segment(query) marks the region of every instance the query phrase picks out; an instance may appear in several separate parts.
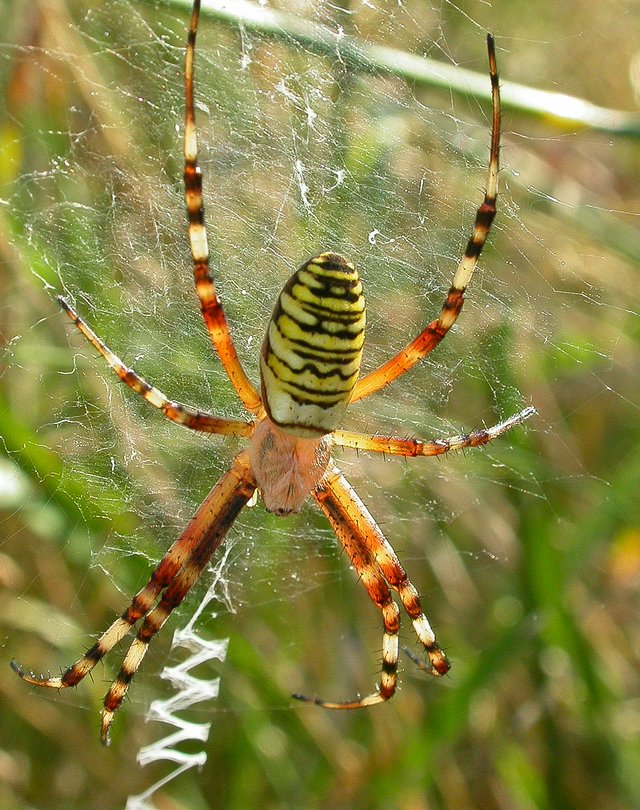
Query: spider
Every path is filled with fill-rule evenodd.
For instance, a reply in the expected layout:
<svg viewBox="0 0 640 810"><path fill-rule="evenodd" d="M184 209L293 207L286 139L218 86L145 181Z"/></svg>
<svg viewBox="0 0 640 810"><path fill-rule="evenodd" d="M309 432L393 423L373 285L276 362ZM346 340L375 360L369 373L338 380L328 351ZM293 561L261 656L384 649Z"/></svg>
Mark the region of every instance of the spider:
<svg viewBox="0 0 640 810"><path fill-rule="evenodd" d="M389 542L331 457L332 445L403 457L432 456L486 444L535 414L532 406L490 428L431 441L365 435L337 429L348 405L371 395L408 371L437 346L454 324L496 212L499 167L500 103L494 39L486 36L492 97L491 145L485 196L476 214L474 226L439 315L397 355L358 380L364 339L365 307L361 282L353 264L334 252L323 252L307 261L288 280L280 294L268 326L260 358L260 392L252 385L239 361L209 265L194 107L194 56L201 0L195 0L191 15L185 61L184 183L190 248L194 266L195 286L205 324L228 378L251 418L247 421L221 418L173 401L122 362L61 296L57 299L69 318L122 381L171 421L199 432L248 438L250 445L238 454L127 608L76 663L58 677L36 676L12 660L12 668L28 684L58 689L76 685L140 622L139 628L104 699L101 724L101 742L109 744L112 721L152 640L201 575L240 512L259 489L266 509L281 516L297 513L310 495L326 516L369 595L383 616L382 671L374 692L339 703L297 694L292 697L330 709L355 709L385 702L397 691L400 611L390 592L395 592L427 654L421 668L441 677L450 666L421 607L419 596Z"/></svg>

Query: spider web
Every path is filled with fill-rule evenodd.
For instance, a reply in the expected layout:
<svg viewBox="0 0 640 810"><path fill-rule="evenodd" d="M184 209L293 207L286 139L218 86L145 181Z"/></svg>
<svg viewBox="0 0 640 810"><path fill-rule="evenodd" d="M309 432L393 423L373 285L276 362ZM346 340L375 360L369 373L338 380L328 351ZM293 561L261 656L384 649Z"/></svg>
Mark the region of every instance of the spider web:
<svg viewBox="0 0 640 810"><path fill-rule="evenodd" d="M49 294L62 291L117 355L172 398L228 416L243 416L206 337L193 291L182 195L183 58L187 14L180 8L113 0L94 8L58 2L35 9L3 54L12 65L3 148L20 147L22 167L3 200L7 268L6 355L2 381L17 424L33 431L25 439L5 437L9 478L22 482L11 502L22 507L22 523L8 521L7 544L42 544L19 597L24 629L50 645L15 645L15 656L27 664L70 663L92 631L100 631L142 583L242 443L197 435L167 423L123 387L71 330ZM410 463L342 452L338 461L385 530L427 603L426 610L457 663L478 648L474 613L497 591L496 616L520 615L518 599L501 583L519 549L519 509L528 505L554 513L546 480L557 475L569 496L602 476L570 434L567 413L587 423L605 399L636 414L638 401L621 380L614 358L629 372L628 343L618 340L635 313L623 297L634 282L621 237L616 251L599 235L609 230L596 216L616 207L616 197L606 193L604 145L589 144L598 154L561 178L553 177L554 158L570 146L505 111L499 213L460 321L432 357L393 386L352 408L344 428L431 439L494 423L533 402L542 413L527 429L552 463L545 467L522 436L508 435L482 452ZM291 36L265 37L250 27L202 18L196 57L196 99L212 261L240 357L255 383L261 339L280 287L302 260L331 247L355 261L366 285L368 320L365 372L397 352L439 310L483 194L489 139L489 107L473 96L440 90L378 72L360 73L349 69L338 48L329 57ZM194 628L206 639L231 637L231 661L221 667L199 664L204 682L223 672L224 704L205 702L191 710L195 719L225 722L224 715L290 711L289 690L344 698L373 684L380 641L376 617L325 523L311 508L284 522L257 509L245 510L229 535L217 581L216 620L208 607ZM500 73L533 84L551 77L543 46L519 65L516 19L475 4L357 4L347 9L322 2L279 6L307 20L314 30L421 55L486 75L485 30L497 32ZM164 661L179 667L185 655L168 649L170 630L164 630L134 683L127 713L141 714L166 688L157 680ZM540 367L539 346L575 387L563 402ZM105 690L100 675L93 694L85 685L61 706L65 713L84 711ZM210 583L202 581L171 623L187 624ZM602 202L587 211L582 201L592 175ZM107 681L119 665L116 649L104 664ZM59 696L36 694L28 699L59 706ZM406 674L406 693L426 687ZM39 114L23 119L24 98ZM593 214L593 243L582 229ZM150 783L128 782L130 794ZM583 93L580 83L562 91Z"/></svg>

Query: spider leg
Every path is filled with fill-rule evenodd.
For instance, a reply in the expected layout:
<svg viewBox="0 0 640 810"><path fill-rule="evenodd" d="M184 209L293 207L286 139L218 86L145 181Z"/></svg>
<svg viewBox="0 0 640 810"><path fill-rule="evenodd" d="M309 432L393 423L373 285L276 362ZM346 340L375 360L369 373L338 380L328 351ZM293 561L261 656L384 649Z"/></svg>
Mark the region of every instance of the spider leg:
<svg viewBox="0 0 640 810"><path fill-rule="evenodd" d="M299 694L292 694L293 698L331 709L349 709L362 708L383 702L391 698L397 687L397 677L399 646L398 637L400 623L398 606L393 600L388 586L377 564L372 550L365 545L359 535L350 531L345 525L341 509L334 501L331 491L323 484L315 494L316 500L329 519L332 525L370 597L382 614L384 631L382 653L382 671L376 691L364 697L353 700L337 702L327 701L317 697L309 697Z"/></svg>
<svg viewBox="0 0 640 810"><path fill-rule="evenodd" d="M209 266L209 252L204 219L204 209L202 187L202 173L198 163L198 150L194 103L194 68L195 44L200 8L200 0L195 0L191 17L185 63L185 117L184 150L185 164L184 175L185 197L188 219L188 233L191 252L194 264L194 279L203 317L211 339L229 379L247 410L258 415L262 412L261 397L244 372L232 341L227 320Z"/></svg>
<svg viewBox="0 0 640 810"><path fill-rule="evenodd" d="M78 684L115 645L122 640L136 623L144 617L144 622L125 657L121 670L106 695L102 715L101 738L104 744L109 744L109 730L116 710L126 695L130 683L142 661L152 638L162 627L175 607L179 605L201 574L241 510L251 498L256 486L249 464L247 451L243 451L236 457L229 470L221 477L200 506L182 534L171 546L152 574L148 582L138 593L124 612L102 635L85 655L58 677L45 677L26 672L17 662L12 661L11 666L24 681L37 686L60 689ZM161 600L153 607L159 595Z"/></svg>
<svg viewBox="0 0 640 810"><path fill-rule="evenodd" d="M440 455L456 450L485 445L536 414L535 407L529 407L491 427L451 437L427 441L368 435L338 430L331 435L331 442L338 446L345 447L397 456L411 457Z"/></svg>
<svg viewBox="0 0 640 810"><path fill-rule="evenodd" d="M435 675L444 675L449 669L449 664L421 607L418 593L409 580L395 553L366 507L337 467L333 467L314 493L314 497L343 545L371 598L382 612L384 629L381 679L376 692L356 700L341 702L333 702L297 695L293 697L331 709L351 709L365 707L386 701L394 694L397 683L399 615L398 607L392 599L389 587L396 591L405 610L411 619L418 638L425 648L430 663L423 668Z"/></svg>
<svg viewBox="0 0 640 810"><path fill-rule="evenodd" d="M220 418L177 402L171 401L158 389L148 383L134 371L126 366L105 344L77 313L65 299L58 295L57 299L64 311L76 327L101 355L123 383L145 399L151 405L161 411L166 418L193 430L216 434L249 437L253 432L253 423L241 420Z"/></svg>
<svg viewBox="0 0 640 810"><path fill-rule="evenodd" d="M445 656L438 644L433 631L421 608L418 593L409 580L393 549L363 502L338 468L334 467L323 481L323 489L316 493L316 499L330 521L339 538L347 532L351 535L357 536L361 545L368 549L389 586L398 593L401 603L412 621L416 633L426 650L434 675L444 675L450 668Z"/></svg>
<svg viewBox="0 0 640 810"><path fill-rule="evenodd" d="M490 154L484 201L477 211L474 226L464 254L459 263L447 296L437 319L428 324L422 332L400 352L377 369L362 377L356 385L350 402L354 402L374 393L408 371L437 346L455 322L463 306L465 290L470 282L496 213L496 204L498 189L500 138L500 94L493 36L488 35L487 40L492 96L492 121Z"/></svg>

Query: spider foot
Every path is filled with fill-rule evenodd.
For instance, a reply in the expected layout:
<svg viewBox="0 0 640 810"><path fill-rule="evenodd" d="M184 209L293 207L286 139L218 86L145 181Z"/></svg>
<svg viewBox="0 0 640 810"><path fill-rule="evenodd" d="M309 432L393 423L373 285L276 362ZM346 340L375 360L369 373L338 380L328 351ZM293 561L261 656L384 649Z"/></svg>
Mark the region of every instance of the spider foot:
<svg viewBox="0 0 640 810"><path fill-rule="evenodd" d="M26 671L15 659L11 659L10 665L13 670L22 680L31 685L42 687L59 689L64 688L67 684L63 682L62 677L52 677L49 675L45 676L42 672L38 677L33 671Z"/></svg>
<svg viewBox="0 0 640 810"><path fill-rule="evenodd" d="M105 747L109 747L111 744L110 732L114 717L114 711L105 707L102 711L102 716L100 734L100 738L101 742Z"/></svg>
<svg viewBox="0 0 640 810"><path fill-rule="evenodd" d="M118 709L127 695L130 683L137 670L137 665L132 671L126 670L123 667L115 680L111 685L104 699L101 715L101 720L100 739L103 745L107 747L111 745L111 740L110 733L115 714Z"/></svg>
<svg viewBox="0 0 640 810"><path fill-rule="evenodd" d="M353 700L333 702L324 700L317 696L307 696L296 693L291 694L291 698L319 706L326 709L339 710L349 710L369 707L386 701L392 696L395 691L395 682L392 687L384 692L380 689L364 697L359 697Z"/></svg>
<svg viewBox="0 0 640 810"><path fill-rule="evenodd" d="M323 701L317 696L308 696L298 693L291 693L291 698L300 701L317 705L323 705L324 701Z"/></svg>
<svg viewBox="0 0 640 810"><path fill-rule="evenodd" d="M420 613L412 622L419 640L423 645L428 661L424 662L407 651L410 658L419 665L419 668L435 676L442 676L448 673L450 665L445 654L437 642L434 632L424 614ZM420 609L415 589L408 582L401 595L407 600L405 607L409 606L411 610Z"/></svg>
<svg viewBox="0 0 640 810"><path fill-rule="evenodd" d="M411 661L416 665L418 669L427 673L435 677L440 677L448 673L451 665L442 651L438 648L436 656L435 651L428 651L429 656L428 661L424 661L417 655L405 647L404 652Z"/></svg>

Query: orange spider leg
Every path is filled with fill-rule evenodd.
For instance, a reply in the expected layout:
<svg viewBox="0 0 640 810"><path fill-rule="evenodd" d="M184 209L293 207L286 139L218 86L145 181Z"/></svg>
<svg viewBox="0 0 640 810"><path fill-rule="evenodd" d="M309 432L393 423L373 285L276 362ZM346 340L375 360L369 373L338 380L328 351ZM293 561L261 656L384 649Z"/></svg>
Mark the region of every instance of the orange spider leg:
<svg viewBox="0 0 640 810"><path fill-rule="evenodd" d="M429 441L378 436L372 436L339 430L334 432L331 436L332 443L338 446L345 447L397 456L411 457L440 455L456 450L485 445L526 420L536 414L535 407L529 407L492 427L465 434Z"/></svg>
<svg viewBox="0 0 640 810"><path fill-rule="evenodd" d="M443 652L437 643L434 633L421 608L418 594L415 588L410 582L393 549L365 505L337 467L334 467L323 481L323 491L316 493L316 498L324 512L323 497L325 503L331 503L334 514L339 515L350 534L358 536L362 545L371 551L377 565L390 587L398 593L401 603L411 619L418 638L425 647L434 675L444 675L449 669L449 665ZM341 540L340 531L345 532L344 526L334 523L330 514L326 512L335 531Z"/></svg>
<svg viewBox="0 0 640 810"><path fill-rule="evenodd" d="M498 189L500 138L500 94L493 36L488 35L487 40L492 96L492 122L490 156L484 201L478 209L472 233L463 256L457 268L450 289L437 319L433 321L410 343L400 352L377 369L362 377L356 384L351 402L367 397L407 372L438 345L456 321L463 305L465 292L470 282L496 213L496 204Z"/></svg>
<svg viewBox="0 0 640 810"><path fill-rule="evenodd" d="M309 697L299 694L292 694L293 698L331 709L349 709L362 708L383 702L391 698L397 687L397 676L399 647L398 636L400 624L398 607L393 600L388 586L377 564L373 551L364 544L359 534L351 531L351 526L346 527L343 511L333 496L325 480L313 495L332 525L370 597L382 614L384 631L382 654L382 671L379 684L376 691L364 697L349 701L337 702L327 701L317 697Z"/></svg>
<svg viewBox="0 0 640 810"><path fill-rule="evenodd" d="M421 607L418 593L409 580L395 553L366 507L335 465L325 477L314 493L314 497L343 545L371 598L382 612L384 627L381 679L377 691L363 698L351 701L333 702L297 695L293 697L331 709L350 709L366 707L388 700L395 691L397 683L399 615L397 606L391 598L389 587L396 591L405 610L411 619L417 636L425 648L429 661L425 669L435 675L445 675L449 669L449 664Z"/></svg>
<svg viewBox="0 0 640 810"><path fill-rule="evenodd" d="M248 437L252 435L254 428L253 423L234 419L219 418L210 414L170 400L158 389L148 383L134 371L126 366L106 345L67 302L64 298L58 295L57 299L65 312L76 327L101 355L123 383L145 399L151 405L161 411L166 418L193 430L216 434Z"/></svg>
<svg viewBox="0 0 640 810"><path fill-rule="evenodd" d="M211 339L229 378L244 406L251 412L259 415L263 414L261 398L243 370L230 335L228 323L209 268L209 251L204 220L204 209L202 189L202 173L198 163L198 148L195 118L193 82L195 45L201 0L195 0L191 17L185 63L185 122L184 145L185 166L184 171L185 199L188 217L188 236L194 264L194 279L203 317Z"/></svg>
<svg viewBox="0 0 640 810"><path fill-rule="evenodd" d="M256 485L249 464L247 451L243 451L234 460L231 466L209 493L179 538L174 542L152 574L147 584L138 592L122 615L107 629L85 655L58 677L45 677L26 672L15 660L11 662L12 669L26 682L38 686L59 689L77 685L116 644L123 639L140 619L145 619L124 660L120 671L104 699L101 736L103 743L109 744L109 730L116 710L126 695L130 683L142 661L152 638L161 628L175 607L179 605L201 574L241 510L253 495ZM154 605L161 593L160 601Z"/></svg>

